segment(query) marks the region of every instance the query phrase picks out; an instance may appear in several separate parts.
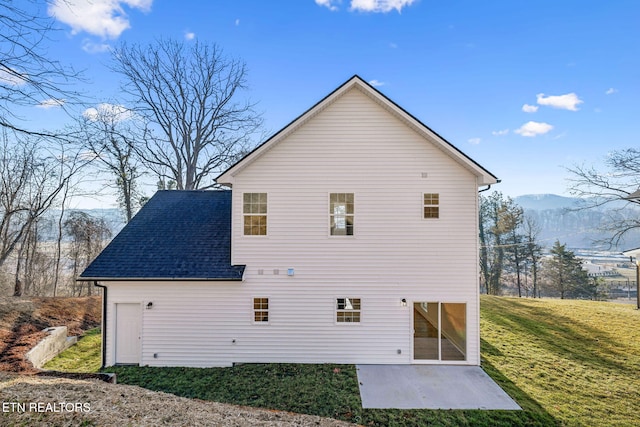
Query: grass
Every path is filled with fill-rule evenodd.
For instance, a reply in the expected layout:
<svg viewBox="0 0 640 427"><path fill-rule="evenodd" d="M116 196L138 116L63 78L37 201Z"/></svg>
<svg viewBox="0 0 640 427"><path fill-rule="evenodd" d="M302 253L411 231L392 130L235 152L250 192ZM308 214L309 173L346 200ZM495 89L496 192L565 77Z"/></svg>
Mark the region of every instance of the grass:
<svg viewBox="0 0 640 427"><path fill-rule="evenodd" d="M259 364L248 364L227 368L145 368L125 366L107 368L111 372L116 372L119 383L138 385L153 390L168 392L185 397L296 412L334 418L368 426L422 426L431 425L454 426L547 426L556 424L552 418L538 407L533 411L488 411L471 410L467 411L401 410L362 409L355 369L354 365ZM535 401L529 405L535 407Z"/></svg>
<svg viewBox="0 0 640 427"><path fill-rule="evenodd" d="M637 426L640 398L640 313L631 305L586 301L521 299L483 296L481 300L482 367L522 407L523 411L362 410L355 369L352 365L251 364L225 368L198 369L193 368L110 367L106 371L118 373L118 383L139 385L154 390L169 392L181 396L325 416L369 426L465 425L474 426L542 426L556 425L577 426ZM99 361L99 351L94 357Z"/></svg>
<svg viewBox="0 0 640 427"><path fill-rule="evenodd" d="M44 369L68 372L99 372L101 364L101 333L100 328L95 328L85 332L76 345L72 346L44 365Z"/></svg>
<svg viewBox="0 0 640 427"><path fill-rule="evenodd" d="M565 425L631 426L638 424L640 403L640 312L632 305L598 302L566 300L540 300L492 297L482 297L481 305L482 352L485 370L500 383L510 395L520 402L520 393L530 396L551 415ZM497 370L505 383L494 375Z"/></svg>

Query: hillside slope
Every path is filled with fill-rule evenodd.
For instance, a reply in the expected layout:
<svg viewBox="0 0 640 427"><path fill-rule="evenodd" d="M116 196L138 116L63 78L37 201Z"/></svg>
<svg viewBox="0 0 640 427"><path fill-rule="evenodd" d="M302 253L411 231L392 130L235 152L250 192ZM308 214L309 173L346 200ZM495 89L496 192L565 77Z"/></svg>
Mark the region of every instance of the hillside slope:
<svg viewBox="0 0 640 427"><path fill-rule="evenodd" d="M24 359L24 355L45 335L41 330L48 327L57 326L68 326L68 335L80 335L86 330L100 326L101 316L101 297L69 298L28 298L0 297L0 371L12 371L17 372L34 370L32 366Z"/></svg>
<svg viewBox="0 0 640 427"><path fill-rule="evenodd" d="M537 299L524 299L484 296L481 299L481 322L483 367L509 394L520 402L527 402L526 396L538 402L541 408L564 425L591 426L624 426L637 425L640 402L640 312L632 305L588 301Z"/></svg>

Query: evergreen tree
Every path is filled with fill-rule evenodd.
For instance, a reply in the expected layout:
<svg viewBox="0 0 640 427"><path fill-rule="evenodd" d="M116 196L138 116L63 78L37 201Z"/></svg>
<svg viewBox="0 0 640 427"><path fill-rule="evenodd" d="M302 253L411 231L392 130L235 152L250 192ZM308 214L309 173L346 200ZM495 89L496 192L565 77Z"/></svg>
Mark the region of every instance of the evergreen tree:
<svg viewBox="0 0 640 427"><path fill-rule="evenodd" d="M575 256L574 252L567 250L566 247L557 240L550 252L552 257L546 260L544 264L545 278L545 286L547 293L553 296L558 296L562 299L580 296L582 290L586 288L588 283L588 273L583 269L581 260Z"/></svg>

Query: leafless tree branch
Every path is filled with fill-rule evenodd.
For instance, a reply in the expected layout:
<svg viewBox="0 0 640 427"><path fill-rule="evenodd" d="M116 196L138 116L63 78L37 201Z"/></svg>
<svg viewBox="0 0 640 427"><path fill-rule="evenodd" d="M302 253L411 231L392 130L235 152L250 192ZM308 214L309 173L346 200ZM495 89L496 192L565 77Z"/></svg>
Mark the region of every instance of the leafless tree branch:
<svg viewBox="0 0 640 427"><path fill-rule="evenodd" d="M197 42L189 45L173 40L161 39L148 46L122 44L114 53L112 69L123 76L126 82L122 90L135 100L135 111L150 122L155 132L147 134L145 142L134 147L147 166L162 179L175 180L178 189L201 189L215 186L212 176L230 164L240 150L245 149L252 136L262 124L261 116L255 110L255 104L245 100L239 100L239 94L247 88L245 64L237 59L226 57L217 45Z"/></svg>

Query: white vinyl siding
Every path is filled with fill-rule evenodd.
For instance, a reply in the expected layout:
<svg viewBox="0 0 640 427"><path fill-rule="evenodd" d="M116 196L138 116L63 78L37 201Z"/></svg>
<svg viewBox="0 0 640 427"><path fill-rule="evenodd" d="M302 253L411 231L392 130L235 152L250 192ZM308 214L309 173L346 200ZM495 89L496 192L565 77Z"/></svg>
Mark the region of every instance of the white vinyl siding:
<svg viewBox="0 0 640 427"><path fill-rule="evenodd" d="M269 240L240 239L241 229L233 229L232 263L248 265L245 275L247 285L258 279L269 292L283 281L292 296L336 289L334 295L355 296L367 301L357 333L363 341L357 348L362 362L398 363L397 349L406 348L396 341L402 336L411 341L410 319L393 319L402 313L396 311L402 297L412 301L446 301L466 303L468 308L468 351L466 364L479 364L478 305L477 179L474 175L358 89L346 93L235 176L233 186L233 223L239 219L238 203L241 193L257 187L269 189ZM355 233L347 239L327 234L327 197L332 193L353 193L355 205ZM423 218L424 194L438 194L438 220L427 220ZM285 271L289 268L295 268L295 276L257 275L257 269ZM318 324L314 329L320 334L342 333L346 328L326 329ZM381 306L369 305L373 297L395 302ZM379 322L380 329L369 328L370 322ZM388 342L393 349L379 350ZM269 320L275 324L273 309Z"/></svg>
<svg viewBox="0 0 640 427"><path fill-rule="evenodd" d="M153 301L153 310L143 310L142 366L223 366L243 362L366 363L413 363L413 301L442 301L467 304L467 360L458 363L479 365L479 334L477 177L356 87L319 112L234 177L232 217L232 264L247 265L243 282L108 283L109 311L117 299ZM354 235L347 238L332 237L328 231L328 198L331 193L353 193L356 206ZM243 236L243 192L268 191L268 237L257 239ZM354 326L336 323L336 298L352 297L361 299L361 321ZM256 327L249 300L269 295L269 327ZM439 220L425 220L421 212L424 193L439 193ZM107 356L112 357L112 348L107 345ZM285 274L293 268L295 275Z"/></svg>

